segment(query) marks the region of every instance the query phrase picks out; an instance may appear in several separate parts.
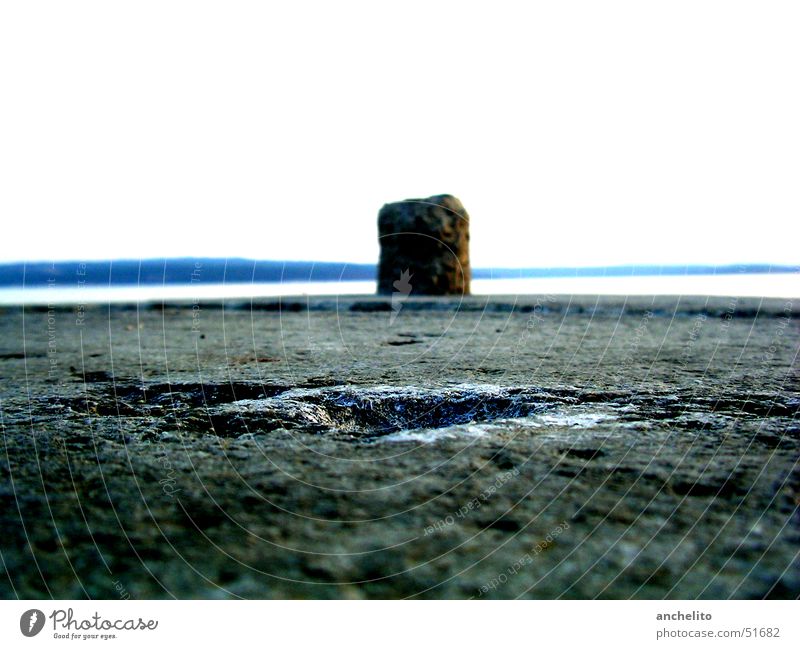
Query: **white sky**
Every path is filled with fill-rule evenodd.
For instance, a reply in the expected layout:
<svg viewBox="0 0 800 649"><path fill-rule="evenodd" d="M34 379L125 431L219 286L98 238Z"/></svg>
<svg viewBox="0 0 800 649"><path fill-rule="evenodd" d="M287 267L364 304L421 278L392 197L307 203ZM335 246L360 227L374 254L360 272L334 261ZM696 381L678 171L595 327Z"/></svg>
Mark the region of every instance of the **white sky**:
<svg viewBox="0 0 800 649"><path fill-rule="evenodd" d="M796 2L431 2L291 2L103 2L29 2L0 4L0 213L3 222L0 260L173 256L229 256L369 262L377 260L376 215L383 202L449 192L461 198L472 217L473 266L566 266L637 263L797 262L800 183L800 5Z"/></svg>

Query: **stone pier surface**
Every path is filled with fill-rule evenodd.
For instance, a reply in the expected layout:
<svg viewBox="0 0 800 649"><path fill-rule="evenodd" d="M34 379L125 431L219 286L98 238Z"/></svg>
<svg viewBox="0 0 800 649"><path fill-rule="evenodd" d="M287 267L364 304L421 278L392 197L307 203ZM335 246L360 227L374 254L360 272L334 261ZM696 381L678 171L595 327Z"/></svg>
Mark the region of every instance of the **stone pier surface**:
<svg viewBox="0 0 800 649"><path fill-rule="evenodd" d="M415 295L464 295L470 293L469 236L469 215L459 200L451 195L444 194L422 199L410 199L384 205L379 214L378 225L381 250L378 274L378 294L392 294L398 291Z"/></svg>
<svg viewBox="0 0 800 649"><path fill-rule="evenodd" d="M390 327L387 296L306 296L202 302L199 322L191 303L85 304L80 325L73 304L41 308L0 307L0 599L120 599L119 583L132 599L183 598L692 599L800 597L800 419L797 359L800 348L800 306L797 302L747 297L526 296L408 297L397 327ZM52 319L55 323L57 355L50 353Z"/></svg>

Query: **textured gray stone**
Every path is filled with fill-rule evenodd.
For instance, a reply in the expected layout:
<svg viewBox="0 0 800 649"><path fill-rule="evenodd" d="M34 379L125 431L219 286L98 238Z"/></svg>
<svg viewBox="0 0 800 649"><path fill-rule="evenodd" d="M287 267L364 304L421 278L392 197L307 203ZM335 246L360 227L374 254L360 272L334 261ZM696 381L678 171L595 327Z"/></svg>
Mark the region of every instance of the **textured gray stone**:
<svg viewBox="0 0 800 649"><path fill-rule="evenodd" d="M203 303L197 338L192 304L126 305L86 304L82 324L75 323L75 304L44 309L0 307L0 414L4 428L0 461L0 599L120 598L119 583L134 599L207 598L678 599L797 598L800 594L797 505L800 495L797 357L800 344L800 307L796 301L721 297L520 295L407 299L400 327L388 328L389 312L364 306L390 303L386 297L314 296L281 303L286 309L265 309L266 300ZM57 365L48 353L51 317L57 324Z"/></svg>
<svg viewBox="0 0 800 649"><path fill-rule="evenodd" d="M381 248L378 276L378 294L449 295L461 295L470 293L469 236L469 216L460 201L451 195L444 194L422 199L410 199L384 205L379 214L378 225Z"/></svg>

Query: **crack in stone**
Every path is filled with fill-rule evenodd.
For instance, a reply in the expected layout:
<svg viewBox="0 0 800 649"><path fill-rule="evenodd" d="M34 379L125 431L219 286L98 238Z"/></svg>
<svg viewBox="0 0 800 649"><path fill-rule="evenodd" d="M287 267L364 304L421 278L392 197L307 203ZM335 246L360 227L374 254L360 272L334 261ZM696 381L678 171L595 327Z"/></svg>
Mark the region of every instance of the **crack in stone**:
<svg viewBox="0 0 800 649"><path fill-rule="evenodd" d="M614 408L621 423L664 425L687 430L711 430L724 428L737 419L796 418L800 405L796 398L781 399L774 394L730 393L717 399L691 395L640 393L616 390L582 389L572 386L535 387L482 384L464 384L447 387L420 387L317 385L312 381L301 387L253 382L202 383L188 382L141 384L128 382L104 383L82 397L53 399L42 405L42 409L61 416L149 417L157 421L158 428L166 431L178 429L190 434L213 434L223 438L265 433L280 429L333 434L346 439L368 439L408 430L441 428L456 425L533 416L558 407L598 404Z"/></svg>

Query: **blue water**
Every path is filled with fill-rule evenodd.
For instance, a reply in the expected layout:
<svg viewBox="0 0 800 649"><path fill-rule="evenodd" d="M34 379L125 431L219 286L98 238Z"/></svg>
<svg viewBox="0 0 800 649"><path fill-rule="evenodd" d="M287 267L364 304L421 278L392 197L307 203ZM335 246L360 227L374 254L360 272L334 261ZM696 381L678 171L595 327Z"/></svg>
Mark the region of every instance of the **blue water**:
<svg viewBox="0 0 800 649"><path fill-rule="evenodd" d="M515 295L538 294L565 295L711 295L723 296L800 298L800 274L794 273L767 274L595 277L580 277L472 280L472 293L476 295ZM73 303L78 304L177 301L265 298L283 296L306 296L369 295L375 293L376 285L374 281L336 282L231 283L225 284L151 285L112 287L65 285L33 289L0 289L0 304L8 305L17 304L39 305Z"/></svg>

